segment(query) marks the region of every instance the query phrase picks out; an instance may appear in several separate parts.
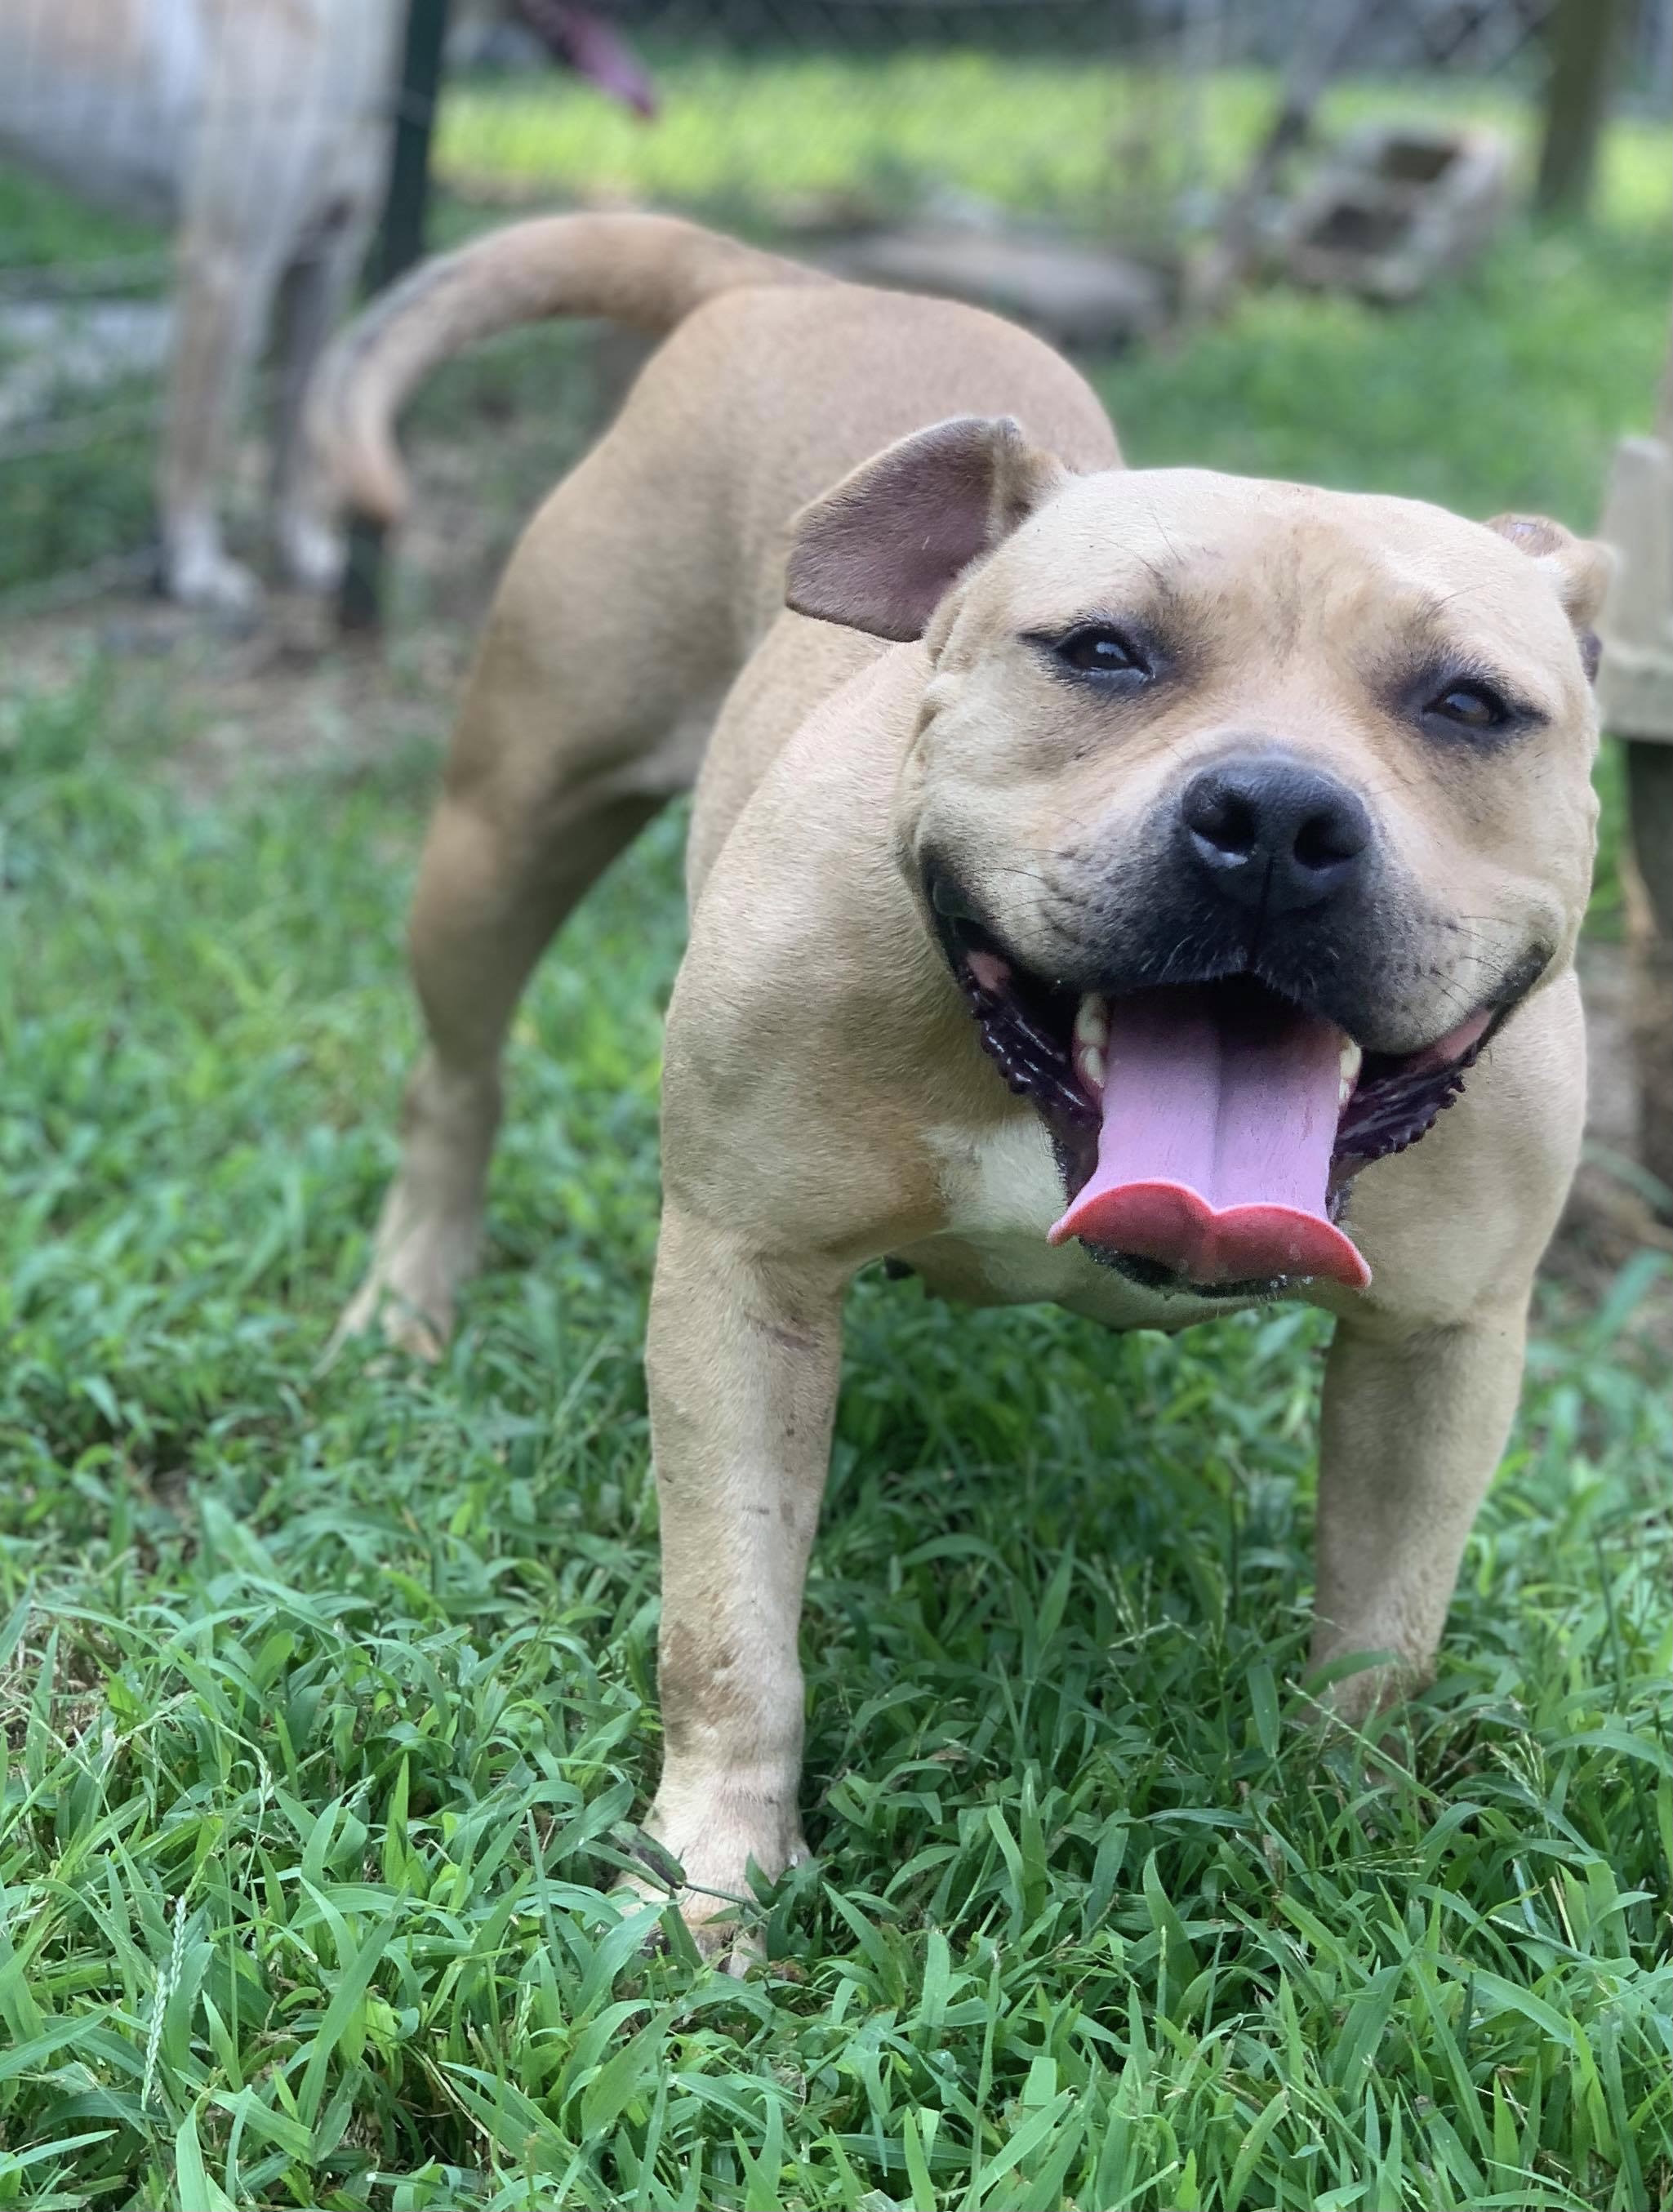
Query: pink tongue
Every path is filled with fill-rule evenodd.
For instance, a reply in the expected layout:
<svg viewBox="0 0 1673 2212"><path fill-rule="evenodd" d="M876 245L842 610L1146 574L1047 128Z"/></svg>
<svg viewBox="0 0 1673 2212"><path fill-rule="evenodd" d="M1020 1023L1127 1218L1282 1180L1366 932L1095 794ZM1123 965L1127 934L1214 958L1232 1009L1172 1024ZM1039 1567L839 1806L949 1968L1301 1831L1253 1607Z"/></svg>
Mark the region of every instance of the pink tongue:
<svg viewBox="0 0 1673 2212"><path fill-rule="evenodd" d="M1358 1290L1370 1282L1370 1270L1356 1247L1325 1215L1329 1170L1338 1122L1341 1031L1324 1021L1242 997L1234 988L1154 991L1113 1001L1098 1162L1092 1175L1049 1234L1054 1244L1074 1237L1159 1261L1191 1282L1214 1284L1289 1275L1327 1278Z"/></svg>

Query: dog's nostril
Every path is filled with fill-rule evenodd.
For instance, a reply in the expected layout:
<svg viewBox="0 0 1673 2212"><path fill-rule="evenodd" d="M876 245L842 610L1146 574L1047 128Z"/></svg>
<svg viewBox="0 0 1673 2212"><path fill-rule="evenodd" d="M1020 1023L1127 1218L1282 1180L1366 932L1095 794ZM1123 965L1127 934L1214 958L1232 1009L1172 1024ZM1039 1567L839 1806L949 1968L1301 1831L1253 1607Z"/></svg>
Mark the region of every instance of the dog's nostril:
<svg viewBox="0 0 1673 2212"><path fill-rule="evenodd" d="M1259 824L1256 810L1244 794L1221 784L1207 782L1196 785L1188 795L1184 811L1187 826L1201 839L1227 858L1245 859L1251 854L1258 838Z"/></svg>
<svg viewBox="0 0 1673 2212"><path fill-rule="evenodd" d="M1354 860L1364 850L1366 841L1362 824L1344 809L1332 808L1311 815L1301 823L1296 834L1293 852L1301 866L1315 870L1327 869Z"/></svg>

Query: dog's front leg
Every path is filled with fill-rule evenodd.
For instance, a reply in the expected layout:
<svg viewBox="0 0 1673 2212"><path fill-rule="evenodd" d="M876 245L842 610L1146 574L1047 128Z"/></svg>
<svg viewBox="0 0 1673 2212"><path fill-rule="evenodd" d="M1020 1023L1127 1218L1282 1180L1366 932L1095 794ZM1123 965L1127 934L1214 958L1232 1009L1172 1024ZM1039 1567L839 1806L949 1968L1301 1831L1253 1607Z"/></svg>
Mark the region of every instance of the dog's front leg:
<svg viewBox="0 0 1673 2212"><path fill-rule="evenodd" d="M664 1213L646 1353L664 1563L659 1665L665 1761L648 1829L684 1869L684 1916L717 1945L734 1899L747 1899L750 1863L771 1878L806 1856L796 1805L803 1734L803 1683L796 1647L805 1574L825 1479L840 1358L842 1273L828 1265L763 1264L740 1251L731 1237L670 1207Z"/></svg>
<svg viewBox="0 0 1673 2212"><path fill-rule="evenodd" d="M1470 1526L1503 1452L1518 1402L1525 1350L1526 1295L1457 1324L1395 1339L1341 1322L1328 1363L1324 1388L1317 1533L1317 1594L1312 1657L1316 1667L1358 1653L1391 1653L1392 1659L1338 1680L1329 1696L1335 1711L1355 1723L1430 1676Z"/></svg>

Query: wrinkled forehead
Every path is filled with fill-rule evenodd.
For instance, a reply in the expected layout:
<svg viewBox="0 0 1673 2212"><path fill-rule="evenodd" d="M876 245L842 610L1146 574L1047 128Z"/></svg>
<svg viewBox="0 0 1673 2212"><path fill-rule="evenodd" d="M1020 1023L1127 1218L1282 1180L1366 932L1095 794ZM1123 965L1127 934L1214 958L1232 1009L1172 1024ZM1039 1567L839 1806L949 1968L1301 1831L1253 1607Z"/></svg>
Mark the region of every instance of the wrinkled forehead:
<svg viewBox="0 0 1673 2212"><path fill-rule="evenodd" d="M1182 470L1114 472L1074 479L1010 540L994 574L1012 617L1024 629L1091 614L1149 622L1190 635L1238 629L1250 645L1324 641L1347 648L1405 640L1464 653L1484 649L1536 662L1573 655L1567 622L1552 583L1528 555L1494 531L1421 502Z"/></svg>

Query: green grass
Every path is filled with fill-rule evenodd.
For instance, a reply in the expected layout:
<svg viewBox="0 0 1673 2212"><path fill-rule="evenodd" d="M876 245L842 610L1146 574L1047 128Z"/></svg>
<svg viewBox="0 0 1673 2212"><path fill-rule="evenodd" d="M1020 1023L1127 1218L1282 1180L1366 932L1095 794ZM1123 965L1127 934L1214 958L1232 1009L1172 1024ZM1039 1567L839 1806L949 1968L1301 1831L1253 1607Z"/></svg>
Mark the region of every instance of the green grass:
<svg viewBox="0 0 1673 2212"><path fill-rule="evenodd" d="M1673 1396L1664 1350L1669 1274L1646 1255L1583 1321L1546 1306L1518 1436L1469 1547L1439 1677L1386 1759L1318 1754L1298 1690L1309 1590L1317 1317L1280 1310L1172 1341L1110 1339L1058 1314L959 1314L872 1277L856 1287L832 1481L808 1600L808 1826L819 1858L762 1902L769 1972L738 1985L610 1897L655 1773L655 1530L638 1354L654 1233L658 1018L678 956L678 821L659 828L588 904L540 975L518 1030L489 1263L441 1370L318 1356L363 1255L415 1031L398 945L443 707L405 679L411 747L377 769L318 770L198 796L165 763L188 729L167 668L94 665L76 684L0 708L0 2208L679 2208L1256 2212L1673 2207L1669 1862L1673 1856ZM1480 276L1402 317L1269 295L1174 356L1098 368L1135 460L1197 459L1590 520L1609 441L1648 411L1670 272L1640 154L1667 139L1618 135L1605 217L1585 240L1513 236ZM431 398L434 434L505 434L574 363L538 336Z"/></svg>
<svg viewBox="0 0 1673 2212"><path fill-rule="evenodd" d="M771 52L747 58L700 49L658 52L648 54L662 108L654 128L574 83L539 77L461 85L442 113L437 157L446 176L565 196L626 196L757 216L826 192L904 208L923 191L952 187L1026 213L1046 211L1084 227L1129 234L1154 223L1151 196L1172 185L1222 183L1235 174L1270 117L1275 83L1255 72L1219 72L1194 92L1176 77L1089 58L910 49L891 57ZM1371 117L1414 112L1489 122L1510 136L1525 164L1531 151L1529 110L1503 90L1465 81L1349 81L1331 91L1318 118L1325 136ZM1603 190L1624 218L1666 229L1666 131L1625 123L1613 132Z"/></svg>
<svg viewBox="0 0 1673 2212"><path fill-rule="evenodd" d="M161 242L155 229L93 210L29 172L0 164L0 273L11 276L75 264L126 263L153 276Z"/></svg>
<svg viewBox="0 0 1673 2212"><path fill-rule="evenodd" d="M66 434L94 408L102 411L103 434L62 450L14 454L19 428L0 425L0 606L7 593L144 546L151 533L157 396L154 380L123 378L94 396L68 390L52 417ZM74 282L82 271L94 277L89 289L101 293L155 292L167 281L167 243L154 231L95 212L33 175L0 164L0 313L9 297L29 296L37 270ZM0 335L0 385L3 385L10 349ZM24 444L41 425L22 425Z"/></svg>

